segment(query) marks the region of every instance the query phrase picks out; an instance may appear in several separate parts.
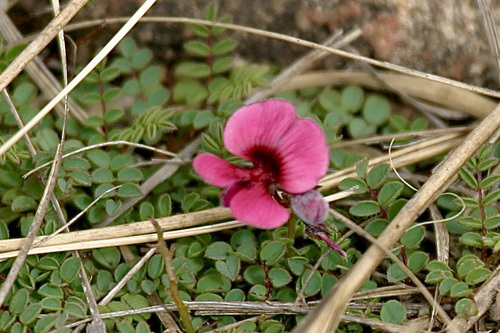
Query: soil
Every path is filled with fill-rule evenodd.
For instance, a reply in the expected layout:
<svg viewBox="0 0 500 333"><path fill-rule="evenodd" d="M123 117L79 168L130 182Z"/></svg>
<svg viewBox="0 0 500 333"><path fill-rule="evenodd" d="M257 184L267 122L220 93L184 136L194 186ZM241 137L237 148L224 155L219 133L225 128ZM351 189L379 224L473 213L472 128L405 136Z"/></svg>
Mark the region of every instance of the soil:
<svg viewBox="0 0 500 333"><path fill-rule="evenodd" d="M295 0L279 1L257 0L219 0L220 16L231 15L234 23L286 34L318 42L324 41L330 35L339 31L347 32L356 28L362 29L364 36L352 44L361 54L403 66L494 89L500 89L495 57L489 45L483 18L475 0L456 1L452 0L437 1L433 0L410 1L404 0ZM182 24L139 24L132 32L139 44L151 46L159 60L169 62L183 56L182 43L192 37L191 32ZM242 59L256 62L288 64L307 51L302 47L247 34L232 33L241 43L237 51ZM42 29L51 17L50 7L44 2L36 0L19 0L9 13L24 34L32 33ZM107 1L90 1L72 22L96 18L130 16L142 2L138 0L111 0ZM204 0L159 0L147 14L155 16L175 16L195 18L203 18L203 10L210 1ZM119 26L108 26L71 33L78 46L78 60L88 59L97 48L109 40ZM335 57L330 57L320 66L328 68L343 68L350 63ZM486 1L493 16L500 17L500 2Z"/></svg>

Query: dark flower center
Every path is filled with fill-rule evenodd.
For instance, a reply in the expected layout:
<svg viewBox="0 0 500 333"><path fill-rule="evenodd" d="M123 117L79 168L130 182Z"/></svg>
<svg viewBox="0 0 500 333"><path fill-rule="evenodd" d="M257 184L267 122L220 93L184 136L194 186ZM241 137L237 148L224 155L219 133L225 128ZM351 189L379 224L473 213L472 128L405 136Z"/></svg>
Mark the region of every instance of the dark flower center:
<svg viewBox="0 0 500 333"><path fill-rule="evenodd" d="M261 169L261 174L258 176L268 178L267 181L270 181L270 183L276 182L279 178L281 172L280 163L280 158L275 152L268 148L264 147L259 147L254 149L251 153L251 159L254 164L256 169Z"/></svg>

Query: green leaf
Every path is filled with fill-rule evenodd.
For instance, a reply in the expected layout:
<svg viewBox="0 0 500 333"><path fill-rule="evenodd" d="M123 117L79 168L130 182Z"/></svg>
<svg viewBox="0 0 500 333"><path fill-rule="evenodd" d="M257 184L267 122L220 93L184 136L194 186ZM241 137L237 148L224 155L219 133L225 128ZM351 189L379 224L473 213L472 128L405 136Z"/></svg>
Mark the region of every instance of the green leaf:
<svg viewBox="0 0 500 333"><path fill-rule="evenodd" d="M137 184L129 183L124 183L118 190L118 197L123 198L133 198L142 196L142 194L141 190Z"/></svg>
<svg viewBox="0 0 500 333"><path fill-rule="evenodd" d="M416 226L416 228L413 224L413 228L406 231L401 238L401 243L407 247L408 248L413 248L419 245L422 240L423 240L425 233L425 228L421 226Z"/></svg>
<svg viewBox="0 0 500 333"><path fill-rule="evenodd" d="M381 234L388 224L389 222L385 219L375 219L366 225L365 230L373 236L377 237Z"/></svg>
<svg viewBox="0 0 500 333"><path fill-rule="evenodd" d="M479 182L479 188L485 190L483 189L487 189L499 183L500 181L500 175L490 175Z"/></svg>
<svg viewBox="0 0 500 333"><path fill-rule="evenodd" d="M59 144L60 140L58 134L53 130L49 128L44 128L37 131L36 132L36 137L41 148L42 149L46 151L50 151L51 149L56 147Z"/></svg>
<svg viewBox="0 0 500 333"><path fill-rule="evenodd" d="M96 249L92 251L93 258L100 264L107 268L112 269L114 269L119 263L121 258L120 253L118 249L114 247L110 247L106 248Z"/></svg>
<svg viewBox="0 0 500 333"><path fill-rule="evenodd" d="M4 169L0 169L0 184L4 185L10 188L19 188L22 186L23 182L19 174L12 171L9 171Z"/></svg>
<svg viewBox="0 0 500 333"><path fill-rule="evenodd" d="M456 302L455 307L454 306L455 311L459 316L466 317L476 316L478 314L478 310L475 302L472 300L468 298L463 298Z"/></svg>
<svg viewBox="0 0 500 333"><path fill-rule="evenodd" d="M55 258L47 256L43 256L38 262L37 267L44 270L49 270L51 271L58 270L60 266L58 261Z"/></svg>
<svg viewBox="0 0 500 333"><path fill-rule="evenodd" d="M365 179L367 176L369 161L368 159L365 159L363 160L357 164L356 168L356 172L359 178Z"/></svg>
<svg viewBox="0 0 500 333"><path fill-rule="evenodd" d="M468 186L473 189L477 189L479 185L476 179L470 170L465 166L459 170L459 174L462 179L467 185Z"/></svg>
<svg viewBox="0 0 500 333"><path fill-rule="evenodd" d="M476 285L487 280L491 273L492 272L488 269L483 267L482 268L478 268L468 273L465 277L464 281L469 285Z"/></svg>
<svg viewBox="0 0 500 333"><path fill-rule="evenodd" d="M127 182L137 182L141 181L145 178L140 170L140 169L133 167L127 167L120 170L117 175L117 180L122 183Z"/></svg>
<svg viewBox="0 0 500 333"><path fill-rule="evenodd" d="M47 332L53 328L56 323L59 317L55 314L49 314L37 320L35 327L35 332L43 333Z"/></svg>
<svg viewBox="0 0 500 333"><path fill-rule="evenodd" d="M332 288L338 283L339 279L335 276L328 274L324 274L323 276L323 280L321 293L322 297L325 297Z"/></svg>
<svg viewBox="0 0 500 333"><path fill-rule="evenodd" d="M212 70L214 74L220 74L228 71L233 67L234 61L233 57L229 56L227 57L223 57L216 60L214 62L212 66Z"/></svg>
<svg viewBox="0 0 500 333"><path fill-rule="evenodd" d="M479 162L477 166L477 169L482 172L489 170L496 166L499 162L498 158L489 158Z"/></svg>
<svg viewBox="0 0 500 333"><path fill-rule="evenodd" d="M118 46L118 48L123 56L128 59L132 59L132 58L137 51L137 48L135 42L132 38L128 37L124 37L120 42Z"/></svg>
<svg viewBox="0 0 500 333"><path fill-rule="evenodd" d="M110 103L116 100L116 99L119 95L121 91L121 89L114 87L110 87L106 89L105 90L102 96L102 101L106 103Z"/></svg>
<svg viewBox="0 0 500 333"><path fill-rule="evenodd" d="M210 56L210 50L209 46L205 43L198 41L189 41L184 44L184 49L189 53L196 56L202 57L206 57Z"/></svg>
<svg viewBox="0 0 500 333"><path fill-rule="evenodd" d="M249 300L252 301L256 301L254 300L260 301L264 301L267 297L267 292L266 288L262 285L258 284L259 285L254 285L250 288L249 295Z"/></svg>
<svg viewBox="0 0 500 333"><path fill-rule="evenodd" d="M107 110L104 115L104 120L108 125L111 124L118 122L121 118L122 119L125 113L122 109L118 109L114 108L116 109Z"/></svg>
<svg viewBox="0 0 500 333"><path fill-rule="evenodd" d="M358 86L349 85L344 88L341 93L341 102L344 109L351 113L355 112L359 110L363 104L364 98L364 93L362 89Z"/></svg>
<svg viewBox="0 0 500 333"><path fill-rule="evenodd" d="M215 266L218 272L232 281L234 281L237 277L241 267L240 259L233 255L231 255L225 260L219 260L215 262Z"/></svg>
<svg viewBox="0 0 500 333"><path fill-rule="evenodd" d="M104 82L108 82L112 81L118 77L121 73L120 69L116 67L111 67L105 68L99 75L101 81Z"/></svg>
<svg viewBox="0 0 500 333"><path fill-rule="evenodd" d="M53 297L44 297L41 301L41 305L43 310L48 311L59 311L62 307L62 299L57 298Z"/></svg>
<svg viewBox="0 0 500 333"><path fill-rule="evenodd" d="M221 292L226 292L230 290L231 286L230 280L226 278L219 274L208 274L199 279L196 288L198 292L203 293L212 292L216 293Z"/></svg>
<svg viewBox="0 0 500 333"><path fill-rule="evenodd" d="M389 166L386 164L379 164L371 169L368 174L367 179L367 183L370 188L375 189L381 187L387 176L387 174L389 170Z"/></svg>
<svg viewBox="0 0 500 333"><path fill-rule="evenodd" d="M207 111L202 111L198 113L194 119L193 124L194 128L196 129L200 129L208 126L214 117L214 116L213 112L209 111L205 110Z"/></svg>
<svg viewBox="0 0 500 333"><path fill-rule="evenodd" d="M63 281L67 283L71 283L77 278L80 268L80 259L76 257L70 257L65 260L62 264L60 269L59 274Z"/></svg>
<svg viewBox="0 0 500 333"><path fill-rule="evenodd" d="M138 80L136 79L130 79L124 82L122 89L122 92L127 95L136 95L140 93L141 89L141 85L140 85Z"/></svg>
<svg viewBox="0 0 500 333"><path fill-rule="evenodd" d="M285 243L281 241L275 240L276 241L271 241L265 244L262 248L260 254L260 259L264 261L268 265L272 265L284 256L286 252L286 248L287 248Z"/></svg>
<svg viewBox="0 0 500 333"><path fill-rule="evenodd" d="M23 83L16 87L12 95L12 100L15 106L21 106L29 102L35 95L36 91L36 87L33 85L29 83Z"/></svg>
<svg viewBox="0 0 500 333"><path fill-rule="evenodd" d="M500 198L500 188L489 193L484 197L482 201L483 205L489 205L499 200Z"/></svg>
<svg viewBox="0 0 500 333"><path fill-rule="evenodd" d="M479 229L481 229L483 226L481 221L475 218L467 216L462 216L464 217L460 217L457 221L457 223L468 228Z"/></svg>
<svg viewBox="0 0 500 333"><path fill-rule="evenodd" d="M112 183L114 180L114 176L112 172L109 169L105 168L99 168L95 170L94 170L91 176L93 184L94 183L100 184L105 183Z"/></svg>
<svg viewBox="0 0 500 333"><path fill-rule="evenodd" d="M163 72L162 68L158 66L148 66L139 76L139 81L141 86L145 88L148 88L153 86L159 84L162 76L162 72Z"/></svg>
<svg viewBox="0 0 500 333"><path fill-rule="evenodd" d="M116 214L119 210L122 204L122 201L120 200L116 200L109 198L111 199L106 200L105 207L106 214L109 216L112 216Z"/></svg>
<svg viewBox="0 0 500 333"><path fill-rule="evenodd" d="M356 178L346 178L341 181L341 182L338 187L342 190L347 190L355 186L359 187L355 190L355 192L353 193L360 194L365 193L367 190L367 185L362 179Z"/></svg>
<svg viewBox="0 0 500 333"><path fill-rule="evenodd" d="M131 60L131 65L133 69L138 70L139 70L146 66L151 60L153 56L151 51L148 49L142 49L140 50L134 54Z"/></svg>
<svg viewBox="0 0 500 333"><path fill-rule="evenodd" d="M304 295L307 296L312 296L316 294L321 290L322 284L322 279L323 281L321 274L317 271L315 271L312 276L312 277L309 282L309 283L304 290ZM300 286L304 286L306 281L308 278L311 271L312 270L306 269L302 275L300 279Z"/></svg>
<svg viewBox="0 0 500 333"><path fill-rule="evenodd" d="M237 248L236 252L234 254L241 259L241 260L249 263L254 262L257 256L257 251L256 244L254 243L245 243Z"/></svg>
<svg viewBox="0 0 500 333"><path fill-rule="evenodd" d="M358 117L354 117L351 121L349 121L347 129L350 136L356 139L367 137L374 134L376 132L376 128L372 125L368 124L363 118Z"/></svg>
<svg viewBox="0 0 500 333"><path fill-rule="evenodd" d="M86 155L90 162L97 166L98 167L105 168L109 168L111 160L110 156L105 152L103 150L95 149L97 150L93 150L86 152Z"/></svg>
<svg viewBox="0 0 500 333"><path fill-rule="evenodd" d="M409 277L407 275L399 266L400 265L395 264L391 264L387 271L387 277L388 277L390 281L401 281Z"/></svg>
<svg viewBox="0 0 500 333"><path fill-rule="evenodd" d="M31 197L22 195L14 199L14 200L11 205L11 208L13 212L23 212L35 209L38 205L36 201Z"/></svg>
<svg viewBox="0 0 500 333"><path fill-rule="evenodd" d="M380 212L380 208L377 202L370 200L366 200L360 202L349 209L349 213L352 215L359 217L365 217L374 215L379 213Z"/></svg>
<svg viewBox="0 0 500 333"><path fill-rule="evenodd" d="M210 31L208 27L202 25L194 24L188 24L188 26L193 33L197 36L203 38L205 38L209 36Z"/></svg>
<svg viewBox="0 0 500 333"><path fill-rule="evenodd" d="M397 181L391 181L386 183L385 183L380 190L378 196L378 201L380 205L384 207L388 207L390 205L399 197L402 192L404 188L404 186L401 182Z"/></svg>
<svg viewBox="0 0 500 333"><path fill-rule="evenodd" d="M268 273L269 278L274 288L280 288L288 284L292 279L291 275L288 272L288 271L282 268L272 268Z"/></svg>
<svg viewBox="0 0 500 333"><path fill-rule="evenodd" d="M401 324L406 318L406 309L404 305L399 302L395 300L390 300L385 303L382 307L380 312L381 320L385 322L396 324Z"/></svg>
<svg viewBox="0 0 500 333"><path fill-rule="evenodd" d="M430 262L426 265L426 269L430 271L438 271L436 270L443 271L450 271L451 273L451 268L446 264L442 262L435 260Z"/></svg>
<svg viewBox="0 0 500 333"><path fill-rule="evenodd" d="M460 242L461 242L465 245L469 246L480 247L484 244L482 244L481 236L479 233L473 232L467 232L460 237Z"/></svg>
<svg viewBox="0 0 500 333"><path fill-rule="evenodd" d="M450 292L452 287L457 283L458 283L458 280L452 277L448 277L448 278L443 279L439 285L439 290L443 296L449 295Z"/></svg>
<svg viewBox="0 0 500 333"><path fill-rule="evenodd" d="M85 186L90 186L92 185L92 181L90 175L87 171L77 170L70 173L69 176L73 181L76 185Z"/></svg>
<svg viewBox="0 0 500 333"><path fill-rule="evenodd" d="M12 313L16 314L20 314L26 307L28 303L29 297L29 292L27 289L21 288L14 294L11 301L9 305L9 311Z"/></svg>
<svg viewBox="0 0 500 333"><path fill-rule="evenodd" d="M205 257L214 260L224 260L228 258L232 253L233 251L231 247L228 243L220 241L219 242L215 242L209 245L207 248L205 252Z"/></svg>
<svg viewBox="0 0 500 333"><path fill-rule="evenodd" d="M242 245L250 243L254 243L256 242L256 238L253 232L247 229L239 229L231 236L230 243L233 248L237 248Z"/></svg>
<svg viewBox="0 0 500 333"><path fill-rule="evenodd" d="M70 157L72 158L65 159L63 163L63 168L68 171L79 170L85 170L89 169L91 165L90 164L86 159L78 157Z"/></svg>
<svg viewBox="0 0 500 333"><path fill-rule="evenodd" d="M40 314L42 309L40 304L39 303L35 303L26 307L19 317L20 322L25 325L28 325L34 322Z"/></svg>
<svg viewBox="0 0 500 333"><path fill-rule="evenodd" d="M420 251L416 251L409 256L408 261L408 267L412 272L417 273L421 271L426 265L429 260L429 256L427 253Z"/></svg>
<svg viewBox="0 0 500 333"><path fill-rule="evenodd" d="M139 309L147 307L151 306L150 305L149 301L143 296L138 294L125 294L122 298L123 301L133 309ZM151 314L145 313L140 315L140 316L146 320L151 316Z"/></svg>
<svg viewBox="0 0 500 333"><path fill-rule="evenodd" d="M158 209L161 217L166 217L171 215L172 211L172 200L169 194L162 194L158 199Z"/></svg>
<svg viewBox="0 0 500 333"><path fill-rule="evenodd" d="M231 289L226 295L224 299L226 301L235 301L233 302L240 301L245 301L245 293L240 289Z"/></svg>
<svg viewBox="0 0 500 333"><path fill-rule="evenodd" d="M214 44L212 48L212 55L217 56L225 54L231 52L236 48L238 44L236 40L230 39L224 39Z"/></svg>
<svg viewBox="0 0 500 333"><path fill-rule="evenodd" d="M491 216L486 218L483 223L485 228L491 230L489 229L494 229L500 226L500 214L496 214L498 215Z"/></svg>
<svg viewBox="0 0 500 333"><path fill-rule="evenodd" d="M331 111L340 106L341 106L341 97L339 93L337 91L333 90L324 90L319 96L318 101L322 108L328 112L330 113Z"/></svg>
<svg viewBox="0 0 500 333"><path fill-rule="evenodd" d="M467 284L463 282L457 282L450 290L450 296L453 297L457 298L466 297L472 293L474 291L471 289L469 289Z"/></svg>
<svg viewBox="0 0 500 333"><path fill-rule="evenodd" d="M376 126L382 125L388 121L391 110L390 102L384 97L380 95L376 94L370 94L366 99L363 107L362 112L364 118L367 122Z"/></svg>
<svg viewBox="0 0 500 333"><path fill-rule="evenodd" d="M39 295L46 297L54 297L59 299L63 299L65 295L63 289L60 287L55 286L49 283L45 283L45 284L39 287L37 291Z"/></svg>
<svg viewBox="0 0 500 333"><path fill-rule="evenodd" d="M266 282L266 275L262 266L258 265L253 265L251 266L250 266L244 271L243 276L245 280L249 283L253 285L260 284L265 284Z"/></svg>
<svg viewBox="0 0 500 333"><path fill-rule="evenodd" d="M164 264L163 259L161 255L154 255L148 262L147 269L147 273L150 278L154 280L154 279L158 279L164 271Z"/></svg>
<svg viewBox="0 0 500 333"><path fill-rule="evenodd" d="M296 275L298 276L302 275L305 269L305 264L306 266L309 262L308 258L303 257L292 257L287 259L287 262L291 272Z"/></svg>
<svg viewBox="0 0 500 333"><path fill-rule="evenodd" d="M178 76L194 78L204 78L208 77L211 73L210 67L203 63L185 61L179 64L175 69L175 74Z"/></svg>

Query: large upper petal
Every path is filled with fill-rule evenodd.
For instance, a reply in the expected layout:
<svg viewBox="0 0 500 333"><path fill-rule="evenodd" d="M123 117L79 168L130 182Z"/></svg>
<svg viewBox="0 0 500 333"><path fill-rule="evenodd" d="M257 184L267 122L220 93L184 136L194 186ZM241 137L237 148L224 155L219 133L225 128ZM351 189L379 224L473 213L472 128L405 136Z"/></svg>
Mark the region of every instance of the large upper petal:
<svg viewBox="0 0 500 333"><path fill-rule="evenodd" d="M318 181L326 174L329 163L329 150L326 138L320 127L312 119L298 119L283 137L276 150L280 158L280 173L279 182L281 186L286 192L293 193L302 193L312 189L316 186Z"/></svg>
<svg viewBox="0 0 500 333"><path fill-rule="evenodd" d="M215 186L222 187L226 187L247 178L248 172L244 169L242 169L232 164L217 156L210 153L202 153L194 158L192 165L197 174L201 176L207 182Z"/></svg>
<svg viewBox="0 0 500 333"><path fill-rule="evenodd" d="M274 148L281 138L290 128L295 122L297 117L295 108L293 104L284 100L276 99L269 99L245 106L237 110L229 119L226 125L224 133L224 143L229 152L237 156L252 160L252 152L254 148L263 147Z"/></svg>
<svg viewBox="0 0 500 333"><path fill-rule="evenodd" d="M236 219L258 228L265 229L271 229L279 227L286 223L290 216L289 211L284 207L274 200L262 183L253 183L249 186L241 189L232 199L230 203L230 207L233 215Z"/></svg>

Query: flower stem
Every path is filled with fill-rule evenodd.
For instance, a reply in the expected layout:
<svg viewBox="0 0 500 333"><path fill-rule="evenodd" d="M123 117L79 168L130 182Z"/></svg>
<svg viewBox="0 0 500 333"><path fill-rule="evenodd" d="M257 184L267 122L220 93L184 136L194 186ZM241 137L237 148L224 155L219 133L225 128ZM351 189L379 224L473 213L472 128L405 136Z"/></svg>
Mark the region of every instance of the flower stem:
<svg viewBox="0 0 500 333"><path fill-rule="evenodd" d="M181 320L183 323L186 332L191 333L195 333L195 329L192 325L191 318L188 309L181 299L177 285L176 280L176 275L174 270L172 261L173 259L173 249L169 250L163 238L163 233L158 223L154 218L150 217L149 219L155 227L158 237L158 248L165 262L166 271L169 279L170 289L171 295L178 310Z"/></svg>
<svg viewBox="0 0 500 333"><path fill-rule="evenodd" d="M294 243L296 231L296 220L294 215L293 214L287 223L288 233L288 238L290 238Z"/></svg>

